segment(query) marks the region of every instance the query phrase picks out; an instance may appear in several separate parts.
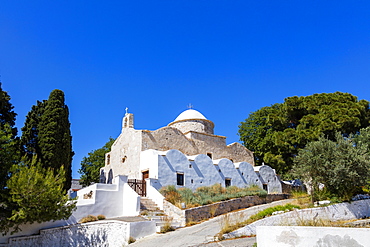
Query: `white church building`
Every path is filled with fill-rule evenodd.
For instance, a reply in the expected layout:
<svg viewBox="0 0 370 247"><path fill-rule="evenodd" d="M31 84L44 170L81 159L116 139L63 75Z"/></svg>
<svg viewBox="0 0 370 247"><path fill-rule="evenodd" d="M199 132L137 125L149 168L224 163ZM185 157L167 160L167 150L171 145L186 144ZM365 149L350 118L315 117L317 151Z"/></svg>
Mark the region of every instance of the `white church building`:
<svg viewBox="0 0 370 247"><path fill-rule="evenodd" d="M110 184L116 175L126 175L130 179L144 180L148 178L156 181L156 188L169 185L174 185L178 188L185 187L193 189L203 186L209 186L218 183L225 187L232 186L244 187L255 185L265 189L270 193L282 193L281 183L273 169L268 166L255 167L253 153L238 142L226 145L226 137L214 134L214 124L198 111L193 109L188 109L180 114L175 120L164 127L153 131L134 129L134 115L126 112L123 120L121 133L112 146L110 152L106 154L105 166L101 170L100 182Z"/></svg>

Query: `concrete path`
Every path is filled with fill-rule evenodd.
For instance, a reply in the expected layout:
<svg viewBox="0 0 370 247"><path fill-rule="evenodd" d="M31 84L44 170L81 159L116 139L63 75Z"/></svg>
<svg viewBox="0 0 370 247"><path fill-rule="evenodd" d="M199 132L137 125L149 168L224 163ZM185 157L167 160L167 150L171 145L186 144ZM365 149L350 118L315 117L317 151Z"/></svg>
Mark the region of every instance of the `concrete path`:
<svg viewBox="0 0 370 247"><path fill-rule="evenodd" d="M134 243L129 245L131 247L174 247L197 246L205 246L209 247L216 246L250 246L247 242L252 240L248 238L235 240L229 240L213 243L208 243L214 240L215 235L220 232L222 223L224 216L221 215L199 224L193 226L181 228L175 231L162 234L155 234L138 240ZM260 205L241 210L232 212L227 214L231 222L244 221L252 215L266 208L278 205L282 205L293 202L293 199L288 199L286 200L277 201L267 204ZM233 245L234 243L228 241L236 241L238 245ZM255 241L253 239L252 245ZM230 243L232 245L226 245Z"/></svg>

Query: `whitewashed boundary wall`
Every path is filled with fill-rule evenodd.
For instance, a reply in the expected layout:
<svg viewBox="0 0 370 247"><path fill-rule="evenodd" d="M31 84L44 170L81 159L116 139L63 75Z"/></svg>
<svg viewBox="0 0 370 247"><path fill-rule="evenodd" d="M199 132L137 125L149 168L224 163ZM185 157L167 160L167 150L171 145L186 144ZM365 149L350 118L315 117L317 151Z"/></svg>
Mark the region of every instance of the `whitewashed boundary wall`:
<svg viewBox="0 0 370 247"><path fill-rule="evenodd" d="M258 247L285 247L289 246L300 247L322 247L327 246L360 247L370 247L370 228L351 228L329 227L315 227L293 226L257 226L257 243Z"/></svg>
<svg viewBox="0 0 370 247"><path fill-rule="evenodd" d="M370 199L365 200L361 200L348 203L343 203L335 204L325 207L310 208L299 210L295 210L285 213L268 217L257 221L253 223L232 232L224 235L225 238L230 238L242 236L256 235L256 226L266 226L299 225L299 223L311 220L327 220L331 221L346 220L358 219L370 217Z"/></svg>
<svg viewBox="0 0 370 247"><path fill-rule="evenodd" d="M118 176L113 179L113 184L94 184L78 191L77 208L68 220L62 220L39 223L21 225L20 228L23 230L12 235L8 234L4 236L0 236L0 243L6 243L10 237L35 234L41 229L64 226L77 223L82 218L88 215L99 215L101 214L109 218L124 216L135 216L139 215L140 207L140 198L136 192L127 184L127 176Z"/></svg>
<svg viewBox="0 0 370 247"><path fill-rule="evenodd" d="M130 237L137 239L150 235L155 234L156 230L155 223L151 221L135 222L126 222L110 220L102 221L71 225L67 226L41 230L39 235L34 235L30 236L9 238L9 244L0 244L1 247L48 247L53 246L53 247L76 246L99 246L122 247L123 245L127 245Z"/></svg>

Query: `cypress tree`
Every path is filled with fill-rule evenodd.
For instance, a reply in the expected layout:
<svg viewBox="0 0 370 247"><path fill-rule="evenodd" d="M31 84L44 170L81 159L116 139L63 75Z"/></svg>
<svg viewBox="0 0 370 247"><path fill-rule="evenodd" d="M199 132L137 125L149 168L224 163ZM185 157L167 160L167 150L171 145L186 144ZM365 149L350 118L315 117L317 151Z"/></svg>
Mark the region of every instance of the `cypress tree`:
<svg viewBox="0 0 370 247"><path fill-rule="evenodd" d="M12 110L14 108L10 102L10 97L7 92L3 91L0 82L0 221L4 220L11 215L12 208L8 202L9 194L9 190L6 185L6 184L10 177L10 172L12 165L18 162L19 156L16 134L17 134L17 128L15 127L16 113Z"/></svg>
<svg viewBox="0 0 370 247"><path fill-rule="evenodd" d="M10 102L10 97L7 92L2 90L2 85L0 82L0 127L3 131L5 124L7 124L11 127L12 135L12 139L13 137L14 139L17 134L17 128L13 126L15 126L16 115L18 115L13 111L14 107Z"/></svg>
<svg viewBox="0 0 370 247"><path fill-rule="evenodd" d="M70 130L69 113L68 107L65 103L65 99L63 91L56 89L51 92L49 98L46 103L39 124L38 132L41 161L45 168L52 168L56 171L63 166L66 173L66 179L64 189L67 190L71 187L72 173L71 165L73 153L72 148L72 139Z"/></svg>
<svg viewBox="0 0 370 247"><path fill-rule="evenodd" d="M22 130L21 145L23 148L24 159L29 163L35 158L41 158L41 152L39 146L39 140L38 135L39 129L39 125L46 103L46 99L42 102L38 101L36 105L32 106L31 111L27 114L24 126L21 130Z"/></svg>
<svg viewBox="0 0 370 247"><path fill-rule="evenodd" d="M40 162L44 168L52 168L55 172L63 166L65 171L66 180L64 186L64 190L68 190L71 186L72 174L72 170L71 166L73 153L72 148L72 139L70 130L69 113L68 107L65 103L65 99L63 91L55 89L51 92L48 100L44 100L43 102L38 101L37 105L33 106L26 118L25 125L22 129L22 136L21 141L24 151L26 160L30 161L36 157L38 162Z"/></svg>

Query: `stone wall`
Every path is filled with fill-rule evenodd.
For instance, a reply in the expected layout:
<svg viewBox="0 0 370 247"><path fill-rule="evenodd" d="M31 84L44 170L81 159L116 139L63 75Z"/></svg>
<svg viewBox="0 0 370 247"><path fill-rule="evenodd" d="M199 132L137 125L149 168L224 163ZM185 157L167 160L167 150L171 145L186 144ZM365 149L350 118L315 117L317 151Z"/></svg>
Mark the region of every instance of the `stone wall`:
<svg viewBox="0 0 370 247"><path fill-rule="evenodd" d="M185 212L186 223L195 222L199 222L210 218L216 216L230 212L235 210L242 209L257 205L269 203L275 201L286 199L289 197L285 194L274 194L272 195L268 195L265 197L254 196L250 196L219 202L213 204L184 210Z"/></svg>

